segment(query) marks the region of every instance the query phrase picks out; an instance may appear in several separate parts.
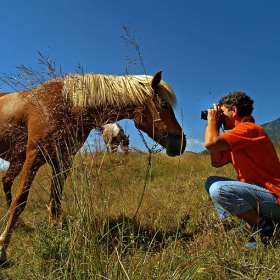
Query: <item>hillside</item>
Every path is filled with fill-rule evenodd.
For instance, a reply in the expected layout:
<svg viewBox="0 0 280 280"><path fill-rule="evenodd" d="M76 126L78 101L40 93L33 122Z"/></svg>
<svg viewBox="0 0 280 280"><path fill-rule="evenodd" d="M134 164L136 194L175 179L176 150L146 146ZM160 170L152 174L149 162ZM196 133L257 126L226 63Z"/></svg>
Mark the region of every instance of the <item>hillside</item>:
<svg viewBox="0 0 280 280"><path fill-rule="evenodd" d="M261 125L265 130L275 145L278 146L280 145L280 118L277 119L271 122Z"/></svg>

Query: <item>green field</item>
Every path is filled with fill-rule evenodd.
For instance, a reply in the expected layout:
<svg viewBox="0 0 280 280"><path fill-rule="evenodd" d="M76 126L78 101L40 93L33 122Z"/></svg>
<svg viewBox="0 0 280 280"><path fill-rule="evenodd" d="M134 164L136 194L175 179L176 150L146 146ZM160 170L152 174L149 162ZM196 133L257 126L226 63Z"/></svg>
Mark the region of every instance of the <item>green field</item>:
<svg viewBox="0 0 280 280"><path fill-rule="evenodd" d="M0 269L0 279L140 279L268 279L280 279L280 247L265 248L260 245L253 251L245 251L241 248L250 234L245 230L233 230L241 228L238 221L231 219L230 224L231 230L225 230L220 223L214 208L204 189L204 182L209 175L219 175L235 178L235 172L230 165L216 170L210 166L209 156L205 153L199 154L185 153L182 157L171 158L163 154L153 154L150 167L148 163L148 154L135 151L125 156L121 153L114 155L100 151L93 153L76 156L73 169L68 179L63 193L62 216L58 223L49 224L48 202L51 171L48 165L42 167L36 177L31 189L27 206L13 234L10 246L8 250L9 266ZM3 230L7 214L4 193L1 191L1 229ZM19 181L15 181L14 192Z"/></svg>

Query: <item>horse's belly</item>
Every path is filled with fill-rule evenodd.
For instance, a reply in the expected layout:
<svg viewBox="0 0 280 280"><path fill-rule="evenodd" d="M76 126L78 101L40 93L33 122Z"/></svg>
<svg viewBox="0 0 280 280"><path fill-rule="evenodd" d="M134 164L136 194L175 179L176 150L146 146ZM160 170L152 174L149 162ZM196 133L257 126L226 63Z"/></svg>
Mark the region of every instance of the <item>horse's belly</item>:
<svg viewBox="0 0 280 280"><path fill-rule="evenodd" d="M21 133L20 130L15 131L10 129L10 130L4 129L6 130L2 130L0 125L0 158L4 159L9 161L12 154L16 154L21 152L21 151L25 150L27 141L27 134L22 131Z"/></svg>

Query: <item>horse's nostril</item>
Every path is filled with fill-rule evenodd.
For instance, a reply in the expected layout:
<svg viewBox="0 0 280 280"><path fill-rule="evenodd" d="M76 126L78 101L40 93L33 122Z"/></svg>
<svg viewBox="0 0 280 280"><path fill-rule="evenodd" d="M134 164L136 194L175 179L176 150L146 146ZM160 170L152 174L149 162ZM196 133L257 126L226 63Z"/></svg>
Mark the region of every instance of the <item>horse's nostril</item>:
<svg viewBox="0 0 280 280"><path fill-rule="evenodd" d="M182 139L171 139L168 144L166 150L167 155L172 156L176 156L180 155L184 152L185 148L185 140L183 144L181 140Z"/></svg>

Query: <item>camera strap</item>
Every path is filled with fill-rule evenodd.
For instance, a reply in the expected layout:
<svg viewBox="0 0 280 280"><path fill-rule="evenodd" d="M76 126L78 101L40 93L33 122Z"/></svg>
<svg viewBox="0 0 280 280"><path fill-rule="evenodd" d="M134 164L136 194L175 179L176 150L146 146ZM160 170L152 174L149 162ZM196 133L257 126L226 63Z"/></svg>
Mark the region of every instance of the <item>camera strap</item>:
<svg viewBox="0 0 280 280"><path fill-rule="evenodd" d="M241 122L241 123L248 122L255 123L255 118L254 120L253 116L247 116L243 118ZM221 128L224 133L225 131L223 127L223 124L221 124L220 127Z"/></svg>
<svg viewBox="0 0 280 280"><path fill-rule="evenodd" d="M244 122L248 122L255 123L255 120L254 119L250 120L252 119L246 121Z"/></svg>
<svg viewBox="0 0 280 280"><path fill-rule="evenodd" d="M255 123L255 121L253 117L254 116L247 116L243 118L241 122L241 123L248 122Z"/></svg>

